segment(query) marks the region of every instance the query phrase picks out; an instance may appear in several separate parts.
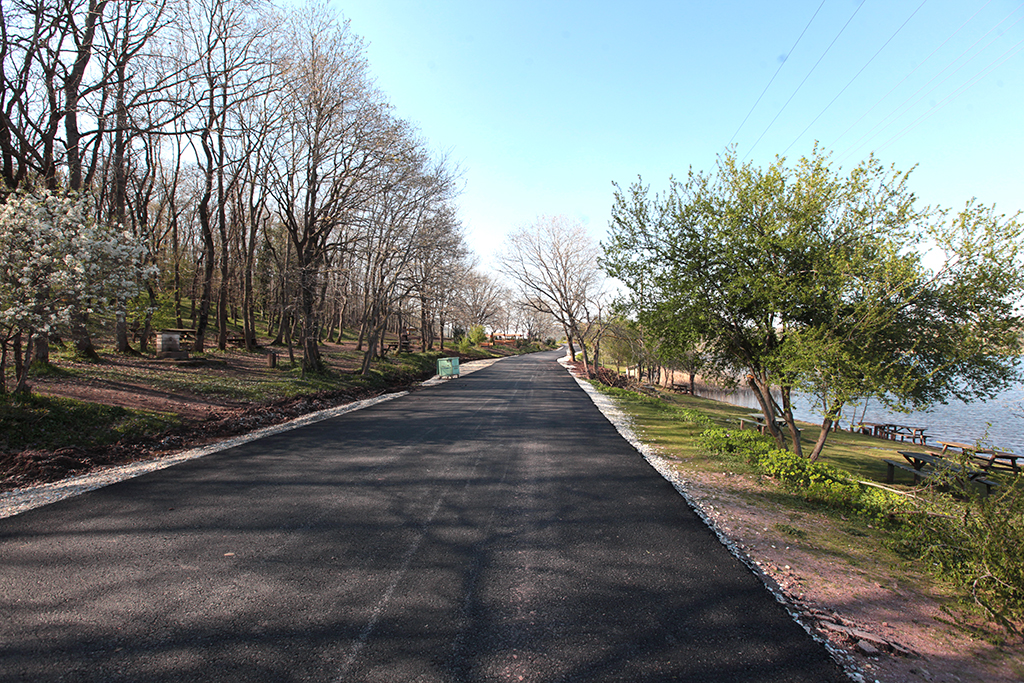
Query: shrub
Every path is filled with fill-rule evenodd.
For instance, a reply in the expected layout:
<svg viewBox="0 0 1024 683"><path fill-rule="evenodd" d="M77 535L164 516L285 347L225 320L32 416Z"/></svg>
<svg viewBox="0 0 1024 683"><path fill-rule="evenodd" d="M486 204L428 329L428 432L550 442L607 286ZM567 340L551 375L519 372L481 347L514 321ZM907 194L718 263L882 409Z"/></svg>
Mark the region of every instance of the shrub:
<svg viewBox="0 0 1024 683"><path fill-rule="evenodd" d="M1020 633L1024 618L1024 477L1018 476L988 497L969 488L966 498L959 500L932 487L923 491L920 497L923 502L906 516L907 521L893 545L897 550L925 561L936 573L964 589L972 602L1011 632Z"/></svg>
<svg viewBox="0 0 1024 683"><path fill-rule="evenodd" d="M698 438L698 447L709 454L724 456L736 455L746 460L752 464L756 463L761 454L765 453L774 448L774 442L755 432L746 430L728 430L716 427L704 431Z"/></svg>
<svg viewBox="0 0 1024 683"><path fill-rule="evenodd" d="M470 342L474 345L479 345L487 340L487 335L485 329L482 325L476 325L471 328L468 337Z"/></svg>
<svg viewBox="0 0 1024 683"><path fill-rule="evenodd" d="M630 378L627 376L605 367L598 367L593 377L603 384L612 387L625 388L630 385Z"/></svg>

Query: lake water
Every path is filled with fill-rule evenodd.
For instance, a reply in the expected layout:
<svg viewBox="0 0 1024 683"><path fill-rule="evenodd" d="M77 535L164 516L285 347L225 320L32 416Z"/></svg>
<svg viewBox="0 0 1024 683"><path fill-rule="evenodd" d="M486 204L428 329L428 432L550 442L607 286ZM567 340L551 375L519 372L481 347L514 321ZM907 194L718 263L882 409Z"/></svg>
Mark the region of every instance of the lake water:
<svg viewBox="0 0 1024 683"><path fill-rule="evenodd" d="M863 406L857 407L854 422L892 423L926 428L929 445L942 440L975 444L979 442L1019 454L1024 454L1024 385L1016 385L990 401L965 403L955 399L944 405L938 405L925 412L900 413L888 411L877 401L870 401L862 418ZM711 388L697 385L697 395L760 411L760 407L752 391L744 388L732 391ZM821 416L812 409L812 402L808 397L794 396L794 417L798 420L820 424ZM849 429L854 409L847 406L839 423L843 429Z"/></svg>

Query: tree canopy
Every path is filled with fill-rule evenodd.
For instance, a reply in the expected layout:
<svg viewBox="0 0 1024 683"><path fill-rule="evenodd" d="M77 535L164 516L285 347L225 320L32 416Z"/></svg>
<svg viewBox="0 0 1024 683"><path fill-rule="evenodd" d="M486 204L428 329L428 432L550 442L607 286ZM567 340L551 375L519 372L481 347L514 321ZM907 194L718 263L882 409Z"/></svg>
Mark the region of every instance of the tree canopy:
<svg viewBox="0 0 1024 683"><path fill-rule="evenodd" d="M684 182L673 178L667 193L653 195L641 181L615 193L610 240L605 246L603 266L627 286L630 309L643 323L680 347L695 347L730 366L755 393L778 444L784 444L783 432L775 427L775 417L785 418L796 452L801 452L790 400L794 388L814 395L824 420L811 458L819 457L829 430L845 405L872 396L897 409L923 408L954 396L967 400L991 396L1019 376L1020 303L1024 288L1018 216L1006 217L973 201L956 215L947 209L920 207L908 185L909 176L871 157L846 174L832 165L827 154L817 149L791 166L781 157L765 169L738 161L732 151L723 154L714 173L689 172Z"/></svg>

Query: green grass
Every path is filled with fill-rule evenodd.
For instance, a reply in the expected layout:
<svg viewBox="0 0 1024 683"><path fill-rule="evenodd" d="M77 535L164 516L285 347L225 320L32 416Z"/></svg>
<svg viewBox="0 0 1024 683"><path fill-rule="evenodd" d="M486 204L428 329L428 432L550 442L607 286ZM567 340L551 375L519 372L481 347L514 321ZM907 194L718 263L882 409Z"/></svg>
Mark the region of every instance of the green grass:
<svg viewBox="0 0 1024 683"><path fill-rule="evenodd" d="M72 399L37 395L19 396L9 394L0 396L0 451L19 451L29 449L51 450L72 445L86 448L111 444L125 438L134 438L149 434L156 434L180 424L180 419L175 415L88 403Z"/></svg>

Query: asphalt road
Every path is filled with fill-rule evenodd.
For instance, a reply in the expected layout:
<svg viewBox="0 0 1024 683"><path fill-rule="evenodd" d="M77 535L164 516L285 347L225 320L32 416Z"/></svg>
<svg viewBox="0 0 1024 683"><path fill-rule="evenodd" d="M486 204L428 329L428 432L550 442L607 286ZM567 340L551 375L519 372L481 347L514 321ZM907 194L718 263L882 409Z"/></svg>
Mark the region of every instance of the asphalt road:
<svg viewBox="0 0 1024 683"><path fill-rule="evenodd" d="M603 681L849 681L821 648L792 620L758 580L726 550L673 489L616 432L548 352L504 361L484 370L380 405L250 443L0 521L0 680L7 681Z"/></svg>

